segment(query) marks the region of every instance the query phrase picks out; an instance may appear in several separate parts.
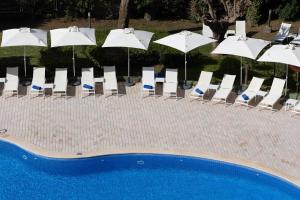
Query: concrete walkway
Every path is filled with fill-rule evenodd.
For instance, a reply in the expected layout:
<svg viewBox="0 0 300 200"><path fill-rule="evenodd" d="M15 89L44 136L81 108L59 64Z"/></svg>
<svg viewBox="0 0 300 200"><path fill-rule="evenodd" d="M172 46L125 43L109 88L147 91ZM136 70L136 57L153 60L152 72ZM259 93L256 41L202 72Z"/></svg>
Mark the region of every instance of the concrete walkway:
<svg viewBox="0 0 300 200"><path fill-rule="evenodd" d="M210 102L203 104L197 101L190 102L189 97L179 100L150 97L141 99L140 84L130 88L121 87L121 93L127 94L119 97L112 96L106 98L102 95L95 97L79 98L80 88L70 92L76 96L67 99L61 98L54 99L50 97L45 98L39 97L30 99L28 95L22 97L0 98L0 129L7 129L8 133L34 145L53 153L82 153L95 152L99 154L121 152L138 152L169 153L204 156L208 157L225 158L222 160L237 160L245 162L254 163L261 168L266 168L283 176L288 177L300 184L300 116L291 117L289 112L282 110L278 112L260 111L256 108L248 110L244 107L228 106L221 104L214 105Z"/></svg>

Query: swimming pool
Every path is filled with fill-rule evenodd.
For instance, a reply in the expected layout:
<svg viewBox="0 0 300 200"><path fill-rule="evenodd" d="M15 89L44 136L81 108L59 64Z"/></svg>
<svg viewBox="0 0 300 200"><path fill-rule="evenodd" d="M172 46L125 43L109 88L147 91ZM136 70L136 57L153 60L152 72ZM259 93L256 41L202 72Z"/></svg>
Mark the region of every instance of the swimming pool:
<svg viewBox="0 0 300 200"><path fill-rule="evenodd" d="M166 155L138 154L133 154L102 156L94 158L65 160L45 158L31 154L9 143L0 142L0 199L103 199L108 200L125 199L143 199L147 200L162 199L166 200L205 199L237 199L241 200L250 199L266 199L295 200L300 198L300 189L279 179L255 170L235 165L217 161L189 157Z"/></svg>

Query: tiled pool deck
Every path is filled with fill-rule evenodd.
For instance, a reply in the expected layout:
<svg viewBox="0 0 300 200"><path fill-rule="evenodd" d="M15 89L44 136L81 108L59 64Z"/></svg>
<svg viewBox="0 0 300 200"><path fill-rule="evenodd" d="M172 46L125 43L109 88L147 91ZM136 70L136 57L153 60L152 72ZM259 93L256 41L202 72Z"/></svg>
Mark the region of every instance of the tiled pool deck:
<svg viewBox="0 0 300 200"><path fill-rule="evenodd" d="M210 102L203 104L198 101L190 102L189 97L178 100L150 97L141 99L140 84L130 88L120 87L125 95L118 97L114 96L106 98L102 95L95 97L80 98L80 88L70 92L77 95L66 99L49 97L45 98L39 97L30 99L28 95L22 97L0 98L0 129L7 129L10 136L23 143L33 144L36 148L58 157L64 157L61 155L75 155L80 152L84 156L117 153L168 153L206 157L244 164L266 170L288 179L300 186L300 116L291 117L291 113L283 110L274 113L268 110L260 111L256 108L248 110L244 107L227 106ZM187 97L189 92L185 92Z"/></svg>

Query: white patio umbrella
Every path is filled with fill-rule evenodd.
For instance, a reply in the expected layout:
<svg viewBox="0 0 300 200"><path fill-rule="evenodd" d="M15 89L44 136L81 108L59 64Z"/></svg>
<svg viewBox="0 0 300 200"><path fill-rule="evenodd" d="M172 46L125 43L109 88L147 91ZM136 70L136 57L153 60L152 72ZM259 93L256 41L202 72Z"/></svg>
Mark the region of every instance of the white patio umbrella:
<svg viewBox="0 0 300 200"><path fill-rule="evenodd" d="M131 81L130 80L130 48L135 48L144 50L148 50L149 44L154 33L140 30L136 30L132 28L126 28L124 29L119 29L111 30L106 39L102 47L106 48L107 47L124 47L128 48L128 77L127 84L132 85Z"/></svg>
<svg viewBox="0 0 300 200"><path fill-rule="evenodd" d="M73 27L56 29L50 31L51 41L51 47L72 46L73 48L73 58L72 56L73 64L73 68L74 78L75 76L75 46L79 46L96 45L95 30L96 29L90 28L79 28L75 26L71 26Z"/></svg>
<svg viewBox="0 0 300 200"><path fill-rule="evenodd" d="M17 29L14 29L4 30L2 36L1 48L2 47L23 46L24 48L24 54L23 52L24 58L24 66L25 78L27 74L26 59L26 46L37 46L46 47L47 45L47 32L44 31L39 29L21 28Z"/></svg>
<svg viewBox="0 0 300 200"><path fill-rule="evenodd" d="M288 72L288 65L292 65L295 66L300 67L300 47L296 47L293 45L274 45L264 53L258 60L258 61L263 62L272 62L286 64L286 82L285 95L287 94L287 90Z"/></svg>
<svg viewBox="0 0 300 200"><path fill-rule="evenodd" d="M239 56L241 57L240 79L240 84L242 87L243 81L242 77L243 73L242 71L243 69L242 62L242 58L244 57L252 59L256 59L258 55L270 42L264 40L252 38L244 38L240 36L230 36L227 38L218 45L215 50L213 50L212 54L223 54Z"/></svg>
<svg viewBox="0 0 300 200"><path fill-rule="evenodd" d="M156 43L171 47L176 49L184 53L185 55L185 84L186 86L187 74L187 63L186 54L190 51L201 46L211 43L215 42L216 40L210 38L197 33L195 33L188 31L185 30L178 33L164 37L164 38L154 41Z"/></svg>

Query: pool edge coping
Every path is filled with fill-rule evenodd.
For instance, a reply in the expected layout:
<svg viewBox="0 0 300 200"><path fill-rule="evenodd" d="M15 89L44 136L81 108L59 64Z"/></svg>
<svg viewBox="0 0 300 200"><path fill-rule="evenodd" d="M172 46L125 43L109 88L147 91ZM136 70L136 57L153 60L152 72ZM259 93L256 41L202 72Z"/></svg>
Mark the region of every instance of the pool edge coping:
<svg viewBox="0 0 300 200"><path fill-rule="evenodd" d="M228 157L214 153L206 153L208 152L196 153L192 152L173 149L141 149L137 150L139 151L133 149L124 151L125 150L109 149L104 149L101 151L96 151L71 153L51 152L31 143L25 141L21 138L5 133L0 135L0 140L15 145L20 148L24 150L42 157L48 158L61 159L75 159L96 157L100 156L118 154L131 154L135 153L148 154L166 154L182 156L190 156L207 159L230 163L231 164L235 164L255 169L264 172L281 179L289 182L295 185L300 188L300 179L294 178L280 170L271 168L266 166L262 163L230 157Z"/></svg>

